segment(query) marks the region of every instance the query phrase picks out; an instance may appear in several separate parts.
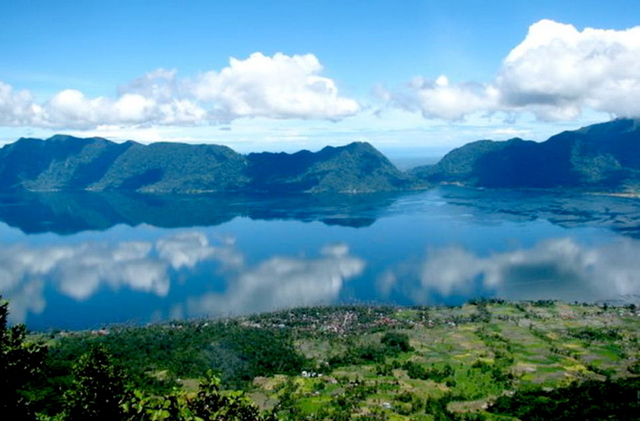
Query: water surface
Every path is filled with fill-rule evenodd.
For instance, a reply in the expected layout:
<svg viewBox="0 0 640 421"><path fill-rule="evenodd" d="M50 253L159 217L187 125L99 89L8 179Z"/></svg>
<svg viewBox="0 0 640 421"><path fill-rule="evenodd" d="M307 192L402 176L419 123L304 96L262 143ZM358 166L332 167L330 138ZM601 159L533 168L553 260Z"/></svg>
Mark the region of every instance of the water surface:
<svg viewBox="0 0 640 421"><path fill-rule="evenodd" d="M25 322L32 329L75 329L96 328L114 323L144 323L176 319L244 314L300 306L348 303L419 304L459 304L473 297L497 297L516 300L553 299L586 302L602 301L637 302L640 294L640 203L635 199L553 193L489 191L445 187L428 191L398 195L275 198L210 196L178 197L93 194L36 194L2 197L0 209L0 294L11 300L11 322Z"/></svg>

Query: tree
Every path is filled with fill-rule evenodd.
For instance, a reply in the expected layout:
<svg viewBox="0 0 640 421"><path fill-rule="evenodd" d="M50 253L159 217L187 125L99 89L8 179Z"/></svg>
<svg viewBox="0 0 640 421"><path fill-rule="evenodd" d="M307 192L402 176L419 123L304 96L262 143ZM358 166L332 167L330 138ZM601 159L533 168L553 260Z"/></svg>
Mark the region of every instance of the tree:
<svg viewBox="0 0 640 421"><path fill-rule="evenodd" d="M35 415L25 394L24 387L31 381L42 366L47 349L42 344L26 342L27 328L22 324L7 328L8 310L8 302L0 298L0 414L14 414L13 418L17 420L35 420Z"/></svg>
<svg viewBox="0 0 640 421"><path fill-rule="evenodd" d="M74 380L70 390L66 392L64 397L65 405L65 419L69 421L82 421L86 420L99 421L116 421L124 419L124 414L121 404L126 392L123 373L121 369L113 364L109 355L103 347L93 347L91 351L81 356L74 368Z"/></svg>
<svg viewBox="0 0 640 421"><path fill-rule="evenodd" d="M220 381L212 372L208 372L206 377L201 383L195 400L191 403L191 407L196 415L204 420L250 421L255 421L270 420L269 415L261 416L260 411L246 395L242 392L232 392L222 395L220 388Z"/></svg>
<svg viewBox="0 0 640 421"><path fill-rule="evenodd" d="M413 350L409 342L409 337L407 334L396 332L388 332L381 338L380 342L384 345L392 350L395 350L399 352L408 352Z"/></svg>
<svg viewBox="0 0 640 421"><path fill-rule="evenodd" d="M242 392L222 392L219 379L209 372L201 383L196 396L176 388L167 395L161 396L147 394L139 390L135 390L129 394L122 406L126 414L125 418L129 421L263 421L279 421L274 413L261 414L256 405Z"/></svg>

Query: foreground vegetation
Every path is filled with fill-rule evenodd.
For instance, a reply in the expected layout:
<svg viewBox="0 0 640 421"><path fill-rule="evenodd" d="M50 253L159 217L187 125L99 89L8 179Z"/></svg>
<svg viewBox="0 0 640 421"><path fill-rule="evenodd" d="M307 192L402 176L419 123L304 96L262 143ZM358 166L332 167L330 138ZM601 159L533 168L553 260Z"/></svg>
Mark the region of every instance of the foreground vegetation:
<svg viewBox="0 0 640 421"><path fill-rule="evenodd" d="M121 326L92 332L54 332L28 335L22 326L6 326L7 303L0 306L0 411L19 414L18 419L67 420L502 420L636 419L640 411L640 312L632 305L622 307L570 304L549 301L510 303L497 300L472 302L460 307L428 307L400 308L363 306L307 308L226 320L178 322L140 327Z"/></svg>

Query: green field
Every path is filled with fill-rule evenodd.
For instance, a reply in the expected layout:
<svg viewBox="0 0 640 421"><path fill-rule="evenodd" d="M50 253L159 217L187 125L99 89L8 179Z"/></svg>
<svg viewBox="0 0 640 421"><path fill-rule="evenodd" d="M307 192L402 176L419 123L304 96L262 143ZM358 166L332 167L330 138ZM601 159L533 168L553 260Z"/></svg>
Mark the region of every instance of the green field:
<svg viewBox="0 0 640 421"><path fill-rule="evenodd" d="M68 404L61 390L73 387L76 361L96 346L102 348L127 380L124 387L152 397L181 396L186 402L196 396L199 383L209 369L217 373L225 390L242 390L267 418L285 420L430 420L639 419L640 409L640 312L632 305L621 307L572 304L548 301L507 303L500 301L480 301L459 307L426 307L404 308L360 306L303 308L226 320L182 322L141 327L116 327L100 332L62 332L29 335L28 341L47 341L46 370L22 389L41 419L63 419ZM174 419L159 413L155 419Z"/></svg>

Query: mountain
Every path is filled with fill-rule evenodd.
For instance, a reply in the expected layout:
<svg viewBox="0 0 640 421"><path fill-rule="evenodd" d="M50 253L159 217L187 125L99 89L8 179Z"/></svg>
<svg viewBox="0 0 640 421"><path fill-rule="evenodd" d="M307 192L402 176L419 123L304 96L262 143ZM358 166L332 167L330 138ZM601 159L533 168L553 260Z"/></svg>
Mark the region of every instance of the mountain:
<svg viewBox="0 0 640 421"><path fill-rule="evenodd" d="M247 164L246 158L227 147L216 145L192 145L177 143L155 143L150 145L134 144L118 157L107 169L100 179L86 187L90 190L101 191L125 190L155 193L162 192L180 192L184 193L218 191L232 191L238 189L249 181L244 174Z"/></svg>
<svg viewBox="0 0 640 421"><path fill-rule="evenodd" d="M252 191L275 191L284 193L301 191L313 193L341 192L354 193L403 190L411 187L412 181L408 176L401 172L383 155L368 143L356 142L342 147L327 147L316 153L301 151L294 154L276 153L256 153L248 155L248 174L251 180L249 186Z"/></svg>
<svg viewBox="0 0 640 421"><path fill-rule="evenodd" d="M14 190L18 189L37 190L81 190L99 180L116 159L136 143L130 142L118 144L99 138L92 138L82 139L69 136L57 135L45 141L31 138L21 138L17 142L4 146L0 151L0 190Z"/></svg>
<svg viewBox="0 0 640 421"><path fill-rule="evenodd" d="M604 191L637 192L640 188L640 120L619 119L558 134L541 143L523 140L518 138L499 142L486 140L470 143L452 151L435 165L415 168L409 173L421 180L432 183L458 183L470 186L493 188L556 188L565 187Z"/></svg>
<svg viewBox="0 0 640 421"><path fill-rule="evenodd" d="M439 183L455 183L476 187L499 188L573 188L595 191L640 192L640 120L618 119L612 121L560 133L541 143L516 138L506 141L479 140L452 151L435 165L419 167L407 173L401 172L383 155L368 143L357 142L341 147L326 147L318 152L302 151L294 153L254 153L242 155L225 146L205 144L157 143L146 145L134 142L116 143L97 137L84 139L58 134L46 140L23 138L0 149L0 192L37 191L116 191L148 193L265 193L274 194L365 193L409 190Z"/></svg>
<svg viewBox="0 0 640 421"><path fill-rule="evenodd" d="M363 193L411 189L418 186L413 178L401 172L385 157L368 143L358 142L341 147L327 147L318 152L302 151L293 154L279 153L257 153L242 155L225 146L213 145L193 145L177 143L157 143L145 145L130 141L119 144L100 138L79 138L57 134L47 140L23 138L0 149L0 191L130 191L154 193L256 192L261 193Z"/></svg>

